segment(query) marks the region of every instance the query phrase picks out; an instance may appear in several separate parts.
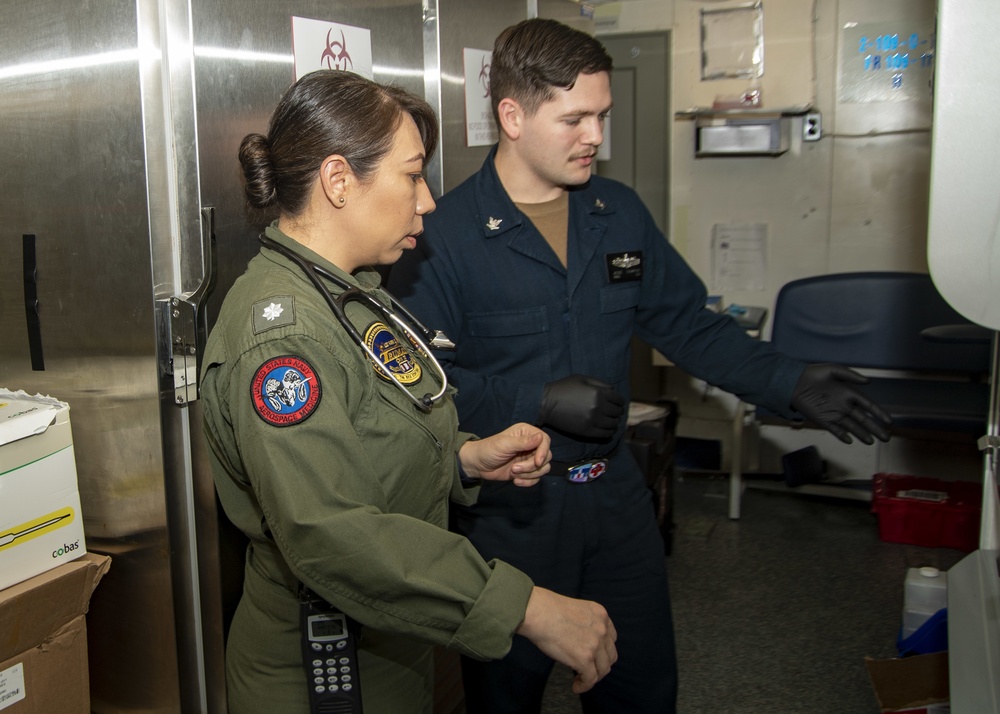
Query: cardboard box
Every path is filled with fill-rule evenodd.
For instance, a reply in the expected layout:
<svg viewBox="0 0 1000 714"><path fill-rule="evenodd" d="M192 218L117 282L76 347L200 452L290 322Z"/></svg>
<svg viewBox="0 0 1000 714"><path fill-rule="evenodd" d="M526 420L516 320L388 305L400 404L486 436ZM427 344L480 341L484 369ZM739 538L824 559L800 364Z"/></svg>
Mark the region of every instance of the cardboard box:
<svg viewBox="0 0 1000 714"><path fill-rule="evenodd" d="M86 550L68 405L53 398L0 389L0 590L82 556Z"/></svg>
<svg viewBox="0 0 1000 714"><path fill-rule="evenodd" d="M950 711L948 652L880 660L866 657L865 661L882 712L914 714L945 714Z"/></svg>
<svg viewBox="0 0 1000 714"><path fill-rule="evenodd" d="M81 558L0 591L0 713L5 714L90 714L90 695L85 616L93 591L110 566L110 559L104 555L86 554Z"/></svg>

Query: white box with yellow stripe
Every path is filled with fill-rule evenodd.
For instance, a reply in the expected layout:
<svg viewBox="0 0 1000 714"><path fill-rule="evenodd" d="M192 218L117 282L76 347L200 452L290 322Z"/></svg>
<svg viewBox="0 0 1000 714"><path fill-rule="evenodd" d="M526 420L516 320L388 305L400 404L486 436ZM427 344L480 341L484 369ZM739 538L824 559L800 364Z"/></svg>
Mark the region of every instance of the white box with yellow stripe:
<svg viewBox="0 0 1000 714"><path fill-rule="evenodd" d="M68 404L53 398L0 388L0 590L84 555L86 549Z"/></svg>

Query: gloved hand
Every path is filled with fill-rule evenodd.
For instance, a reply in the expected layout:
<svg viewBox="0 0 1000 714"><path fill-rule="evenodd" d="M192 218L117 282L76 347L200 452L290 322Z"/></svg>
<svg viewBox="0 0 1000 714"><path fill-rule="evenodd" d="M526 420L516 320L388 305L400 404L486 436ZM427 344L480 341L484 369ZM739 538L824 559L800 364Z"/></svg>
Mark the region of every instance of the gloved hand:
<svg viewBox="0 0 1000 714"><path fill-rule="evenodd" d="M609 438L614 434L624 412L625 399L608 384L592 377L577 374L545 384L538 422L575 436L589 438Z"/></svg>
<svg viewBox="0 0 1000 714"><path fill-rule="evenodd" d="M868 378L844 366L835 364L814 364L807 367L794 388L790 406L808 419L825 428L845 443L852 444L851 433L866 444L874 443L873 436L884 442L889 440L888 427L892 420L878 405L871 401L849 384L867 384Z"/></svg>

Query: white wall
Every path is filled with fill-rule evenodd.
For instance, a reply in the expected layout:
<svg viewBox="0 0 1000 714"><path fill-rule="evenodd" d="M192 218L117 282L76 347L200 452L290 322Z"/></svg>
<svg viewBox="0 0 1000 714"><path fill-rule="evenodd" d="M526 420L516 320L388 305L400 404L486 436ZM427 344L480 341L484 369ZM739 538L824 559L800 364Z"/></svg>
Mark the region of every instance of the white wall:
<svg viewBox="0 0 1000 714"><path fill-rule="evenodd" d="M801 141L801 119L793 119L791 151L777 158L694 158L694 122L671 118L671 240L708 284L712 281L710 243L713 224L736 222L763 222L769 226L768 274L764 290L727 293L726 301L771 306L779 287L790 280L813 274L859 269L926 270L926 234L929 169L930 91L923 101L844 103L837 96L842 54L843 27L849 23L883 24L889 29L914 21L933 23L935 0L764 0L764 76L760 79L764 109L781 109L811 105L822 114L824 135L818 143ZM716 96L737 94L747 86L746 79L702 80L700 65L700 11L745 5L745 0L626 0L597 5L594 20L581 18L579 4L566 0L538 0L538 13L602 35L671 30L672 68L669 78L672 112L711 105Z"/></svg>
<svg viewBox="0 0 1000 714"><path fill-rule="evenodd" d="M780 285L798 277L845 270L878 269L926 271L925 245L929 167L929 91L925 102L840 104L837 89L842 53L853 49L840 47L842 29L847 22L870 23L933 15L933 0L869 3L858 0L764 0L764 73L761 84L764 108L778 109L812 104L823 115L824 137L815 143L802 142L800 120L792 119L791 151L777 158L693 158L694 127L691 121L674 121L672 181L673 241L707 282L711 279L710 236L714 223L764 223L768 224L767 282L763 291L727 293L726 301L771 306ZM709 4L689 1L675 4L673 90L674 111L711 104L716 95L737 94L746 84L745 80L700 81L699 10Z"/></svg>
<svg viewBox="0 0 1000 714"><path fill-rule="evenodd" d="M849 23L892 29L914 23L933 26L935 0L763 0L764 30L764 74L760 81L764 109L780 109L810 105L822 114L824 136L819 142L802 142L800 117L791 119L791 148L780 157L694 158L694 121L671 118L670 239L713 291L711 241L713 224L763 223L768 225L767 273L763 290L725 291L724 301L772 308L777 291L785 282L810 275L853 270L898 270L927 271L926 246L930 152L930 89L919 100L852 103L842 102L840 85L845 52L856 52L855 47L843 47ZM671 100L673 112L711 105L716 96L739 94L748 81L734 79L707 81L701 80L700 11L741 5L746 3L690 0L627 0L599 6L595 23L598 35L670 30L672 43ZM666 392L680 400L681 435L727 438L734 401L671 369Z"/></svg>
<svg viewBox="0 0 1000 714"><path fill-rule="evenodd" d="M934 0L883 0L877 4L859 0L764 0L764 75L760 81L765 110L813 105L823 115L824 137L818 143L801 142L801 120L793 119L791 151L777 158L694 158L694 126L691 120L673 119L671 182L672 225L670 238L707 282L711 280L710 236L714 223L761 222L769 224L768 276L764 290L726 294L727 301L770 306L782 283L811 274L860 269L927 270L925 250L929 157L930 100L905 102L846 104L837 99L843 25L852 22L897 25L902 21L934 19ZM747 86L746 80L700 80L700 9L720 9L745 3L689 0L628 0L598 6L594 26L598 35L670 30L672 42L671 100L673 112L710 105L717 95L735 95ZM579 11L573 3L542 0L541 13L573 18Z"/></svg>

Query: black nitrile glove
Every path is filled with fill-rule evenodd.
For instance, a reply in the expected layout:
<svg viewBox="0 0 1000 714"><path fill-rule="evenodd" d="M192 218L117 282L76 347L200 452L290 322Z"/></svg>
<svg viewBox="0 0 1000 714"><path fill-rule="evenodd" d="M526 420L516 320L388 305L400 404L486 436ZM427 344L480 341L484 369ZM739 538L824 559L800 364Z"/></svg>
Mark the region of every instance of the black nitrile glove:
<svg viewBox="0 0 1000 714"><path fill-rule="evenodd" d="M794 388L791 400L791 407L810 420L831 432L845 443L852 444L851 433L869 446L876 437L883 442L888 441L891 419L881 408L849 384L867 384L868 378L849 368L835 364L814 364L806 368Z"/></svg>
<svg viewBox="0 0 1000 714"><path fill-rule="evenodd" d="M545 384L539 415L539 422L575 436L589 438L609 438L615 433L624 412L625 399L608 384L592 377L577 374Z"/></svg>

